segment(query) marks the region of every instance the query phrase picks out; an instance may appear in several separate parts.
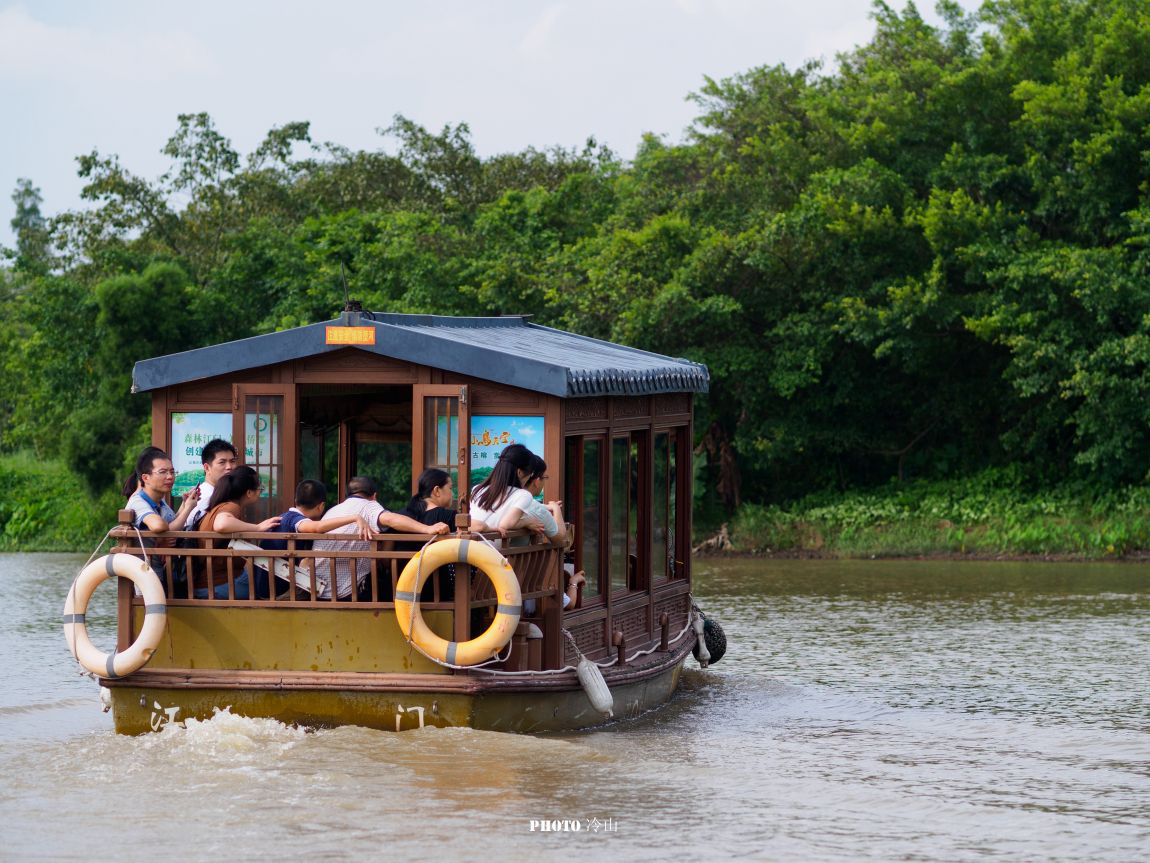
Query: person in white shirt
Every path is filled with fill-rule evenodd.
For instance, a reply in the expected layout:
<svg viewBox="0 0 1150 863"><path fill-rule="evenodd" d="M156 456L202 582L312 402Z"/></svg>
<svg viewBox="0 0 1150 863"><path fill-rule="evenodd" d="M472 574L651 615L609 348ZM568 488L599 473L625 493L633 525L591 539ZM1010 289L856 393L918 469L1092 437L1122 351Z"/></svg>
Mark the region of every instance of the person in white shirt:
<svg viewBox="0 0 1150 863"><path fill-rule="evenodd" d="M430 535L442 534L451 530L446 523L440 522L433 525L425 525L407 516L386 510L376 499L378 489L370 477L358 476L352 478L348 485L349 498L327 511L327 519L357 516L382 530L390 529L403 533ZM314 551L363 551L371 548L372 542L352 539L359 531L358 522L353 522L328 532L324 536L347 535L350 539L319 539L314 542ZM316 566L318 598L332 598L332 558L319 557ZM351 595L353 587L350 571L350 559L336 559L335 596L342 599ZM356 587L364 582L371 570L371 559L364 557L356 559Z"/></svg>
<svg viewBox="0 0 1150 863"><path fill-rule="evenodd" d="M473 488L470 510L472 531L497 530L502 534L518 526L532 500L532 496L523 486L524 481L531 476L533 455L528 448L520 444L512 444L502 451L493 470L483 482Z"/></svg>
<svg viewBox="0 0 1150 863"><path fill-rule="evenodd" d="M237 451L231 443L218 438L210 441L203 447L201 459L206 478L199 485L200 495L197 507L190 512L187 522L189 529L194 529L208 510L208 504L214 493L216 485L225 474L237 466Z"/></svg>

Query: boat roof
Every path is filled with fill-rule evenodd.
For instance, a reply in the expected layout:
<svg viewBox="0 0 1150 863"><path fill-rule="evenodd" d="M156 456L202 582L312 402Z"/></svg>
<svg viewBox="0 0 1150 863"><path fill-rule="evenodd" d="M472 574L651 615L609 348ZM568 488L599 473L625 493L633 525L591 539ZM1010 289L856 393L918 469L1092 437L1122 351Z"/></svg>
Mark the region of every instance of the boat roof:
<svg viewBox="0 0 1150 863"><path fill-rule="evenodd" d="M468 317L348 311L333 320L140 361L134 365L132 392L142 392L350 348L566 398L602 395L634 395L680 392L707 392L710 374L704 365L530 323L527 316ZM370 344L329 344L329 327L374 328Z"/></svg>

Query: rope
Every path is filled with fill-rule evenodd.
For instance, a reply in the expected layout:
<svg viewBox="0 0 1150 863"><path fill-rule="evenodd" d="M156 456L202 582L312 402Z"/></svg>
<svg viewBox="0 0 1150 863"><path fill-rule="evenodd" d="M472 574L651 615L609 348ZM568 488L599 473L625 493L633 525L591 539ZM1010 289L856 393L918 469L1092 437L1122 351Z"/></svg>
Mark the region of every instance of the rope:
<svg viewBox="0 0 1150 863"><path fill-rule="evenodd" d="M485 670L484 666L505 662L509 658L512 647L510 640L507 645L507 654L501 657L497 652L495 657L483 663L473 666L462 666L446 662L430 655L414 642L412 635L414 631L414 621L419 600L418 593L421 588L422 577L423 551L438 539L432 536L420 550L414 589L415 598L411 603L408 634L407 638L408 644L426 658L443 667L455 670ZM501 554L496 546L480 534L479 538ZM488 670L489 674L495 670Z"/></svg>
<svg viewBox="0 0 1150 863"><path fill-rule="evenodd" d="M104 544L104 542L110 538L113 529L108 530L104 536L98 541L92 553L84 564L78 570L71 583L67 595L72 595L76 584L80 575L89 564L94 560ZM81 667L81 670L77 673L81 676L86 676L95 681L97 675ZM70 645L74 659L79 663L74 640ZM142 548L142 537L136 528L137 536L140 540Z"/></svg>
<svg viewBox="0 0 1150 863"><path fill-rule="evenodd" d="M532 676L544 676L569 673L576 670L576 666L568 665L558 669L518 671L511 671L485 667L504 662L509 658L512 647L511 641L507 646L507 654L501 658L498 654L490 660L473 666L462 666L446 662L430 655L414 642L410 634L414 631L414 623L418 598L418 593L411 605L407 640L409 645L426 658L440 666L454 670L471 671L481 671L488 674L511 677ZM695 616L700 611L692 596L688 595L690 606L685 626L674 638L668 640L668 646L677 642L692 628ZM435 541L434 536L420 549L415 583L417 591L422 579L422 552ZM580 660L585 659L569 630L562 627L561 632L567 639ZM639 651L624 659L629 663L642 656L648 655L660 649L659 645ZM617 655L608 661L593 663L600 668L608 668L618 663L619 659ZM501 555L499 548L482 534L477 534L479 539Z"/></svg>
<svg viewBox="0 0 1150 863"><path fill-rule="evenodd" d="M463 670L480 670L485 673L512 677L521 676L544 676L567 673L576 670L576 666L567 665L562 668L533 671L509 671L498 669L489 669L477 666ZM668 639L668 646L677 642L692 628L695 611L695 607L692 599L692 608L688 615L687 623L681 631L672 639ZM580 660L585 658L575 642L572 633L564 627L561 632L571 644ZM630 662L642 656L650 654L661 648L657 646L648 649L639 651L626 658L625 662ZM592 663L601 668L608 668L618 663L618 657L614 656L610 661Z"/></svg>

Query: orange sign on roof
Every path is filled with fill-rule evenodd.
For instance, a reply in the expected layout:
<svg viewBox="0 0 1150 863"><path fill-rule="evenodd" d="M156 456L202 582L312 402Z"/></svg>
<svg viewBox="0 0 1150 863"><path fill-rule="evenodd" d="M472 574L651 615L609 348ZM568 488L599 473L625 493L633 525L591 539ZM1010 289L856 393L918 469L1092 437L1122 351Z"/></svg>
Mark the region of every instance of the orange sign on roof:
<svg viewBox="0 0 1150 863"><path fill-rule="evenodd" d="M374 345L376 341L376 328L372 326L346 327L339 326L327 326L325 343L329 345Z"/></svg>

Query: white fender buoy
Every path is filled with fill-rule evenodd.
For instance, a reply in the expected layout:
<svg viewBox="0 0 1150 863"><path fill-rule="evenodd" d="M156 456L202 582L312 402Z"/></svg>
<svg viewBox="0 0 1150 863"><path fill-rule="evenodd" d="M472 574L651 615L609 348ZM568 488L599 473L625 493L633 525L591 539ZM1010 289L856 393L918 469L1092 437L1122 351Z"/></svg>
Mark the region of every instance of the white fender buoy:
<svg viewBox="0 0 1150 863"><path fill-rule="evenodd" d="M704 628L704 621L701 615L697 612L693 614L692 621L694 631L696 635L696 657L699 663L702 668L707 668L710 661L710 654L705 643Z"/></svg>
<svg viewBox="0 0 1150 863"><path fill-rule="evenodd" d="M598 666L585 657L581 657L576 669L578 678L590 702L595 709L609 718L613 717L613 698Z"/></svg>

